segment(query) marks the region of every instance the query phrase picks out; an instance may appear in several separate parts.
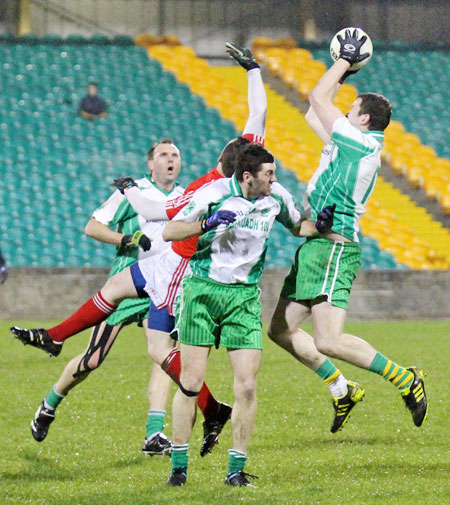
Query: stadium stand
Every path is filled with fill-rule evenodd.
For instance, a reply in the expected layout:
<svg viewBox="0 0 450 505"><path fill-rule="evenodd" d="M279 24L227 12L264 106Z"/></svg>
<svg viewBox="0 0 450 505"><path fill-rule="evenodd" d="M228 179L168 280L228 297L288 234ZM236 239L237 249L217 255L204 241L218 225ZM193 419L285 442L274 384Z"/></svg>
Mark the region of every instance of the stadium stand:
<svg viewBox="0 0 450 505"><path fill-rule="evenodd" d="M171 48L160 45L155 45L149 49L150 56L160 61L165 68L173 72L179 80L185 83L195 92L203 96L207 104L218 109L224 117L234 122L240 131L244 126L247 115L246 94L246 83L242 79L242 70L235 67L212 67L204 60L196 56L192 49L182 46ZM266 86L269 109L267 123L266 145L274 154L281 163L292 171L291 180L287 180L287 171L280 171L278 177L281 183L286 185L300 201L307 181L317 166L321 148L315 135L308 126L303 115L282 97ZM365 237L362 241L363 249L363 268L404 268L403 264L396 261L393 255L388 251L381 251L376 241ZM273 266L288 266L298 241L294 238L278 233L276 228L268 252L268 265ZM304 183L299 186L297 177Z"/></svg>
<svg viewBox="0 0 450 505"><path fill-rule="evenodd" d="M377 240L383 250L392 252L397 260L413 268L448 268L450 257L448 250L450 243L450 236L440 223L433 221L427 212L380 178L371 201L370 212L360 221L364 232ZM313 59L311 52L303 48L286 49L274 47L267 40L261 42L257 40L254 46L255 53L268 67L271 72L281 78L287 86L294 87L305 99L326 69L325 63ZM406 146L414 136L405 132L402 123L394 120L386 132L386 146L384 154L385 159L389 158L388 149L395 138L398 144L403 138ZM344 111L349 109L357 94L356 87L344 83L339 92L337 98L337 105ZM444 171L448 161L433 155L432 148L418 144L422 152L434 157L435 162L441 164ZM440 180L440 188L445 187ZM328 62L332 59L328 56Z"/></svg>
<svg viewBox="0 0 450 505"><path fill-rule="evenodd" d="M1 84L6 91L0 99L5 112L0 122L0 137L5 148L0 154L8 185L0 190L0 230L4 236L13 228L12 238L2 246L13 266L106 266L110 260L111 250L86 238L82 231L91 213L109 194L107 182L116 176L128 174L139 178L145 171L145 154L150 143L163 136L171 136L181 148L184 166L180 180L184 185L213 166L223 145L243 128L247 115L245 85L241 70L236 68L212 69L189 48L180 46L173 39L171 46L154 45L150 50L151 60L142 49L129 45L129 38L112 43L104 37L93 36L88 40L78 36L71 44L59 38L47 36L45 43L35 38L24 43L0 43L2 67ZM317 163L318 149L302 115L269 88L269 113L267 145L289 170L279 169L278 177L300 200L307 181ZM401 263L416 268L444 267L445 260L438 247L431 249L419 236L413 244L422 255L411 257L409 247L414 242L405 240L403 248L387 242L380 245L387 234L380 229L380 221L367 216L363 222L364 268L404 268ZM110 117L94 123L87 122L75 114L88 80L99 80L102 93L110 106ZM277 227L272 237L267 257L268 266L288 267L299 241ZM383 213L385 226L392 230L393 216L379 203L375 202L369 214ZM404 236L410 236L407 221L401 221Z"/></svg>
<svg viewBox="0 0 450 505"><path fill-rule="evenodd" d="M450 213L450 148L447 139L450 132L450 115L445 106L448 98L450 67L450 58L445 51L438 51L411 49L400 44L389 46L375 43L376 50L370 64L359 74L353 77L351 82L355 84L361 93L370 90L384 94L390 98L394 106L394 116L397 120L392 122L386 133L384 156L396 174L403 174L412 186L418 186L424 190L427 197L437 199L445 212ZM264 61L272 73L279 76L287 86L295 88L305 100L327 67L332 63L328 48L310 49L286 46L279 46L277 42L266 39L256 38L252 46L259 58ZM342 87L337 97L337 105L345 111L355 98L357 91L355 87L346 83ZM405 128L410 131L415 133L406 133Z"/></svg>
<svg viewBox="0 0 450 505"><path fill-rule="evenodd" d="M107 182L120 175L142 176L146 171L146 153L151 143L164 136L171 136L180 147L183 158L183 168L180 182L185 185L214 166L222 147L238 133L233 124L221 117L217 110L206 106L203 99L162 69L157 61L149 59L145 51L124 41L119 45L110 43L102 37L87 40L73 35L70 44L57 37L44 44L36 37L27 39L25 43L0 44L0 55L2 63L1 85L5 92L0 98L3 114L0 123L0 138L4 148L0 153L0 161L5 170L6 187L0 188L0 232L10 239L1 243L5 254L13 266L108 266L111 258L111 249L86 237L82 233L90 214L111 192ZM89 80L97 80L109 105L110 117L94 123L79 118L75 112ZM277 228L268 256L268 266L288 266L299 240ZM304 189L291 171L281 170L280 181L301 196Z"/></svg>
<svg viewBox="0 0 450 505"><path fill-rule="evenodd" d="M0 44L0 59L2 66L0 81L3 92L0 101L3 113L0 122L0 137L3 148L0 152L3 180L7 181L0 189L0 232L7 240L2 240L3 251L12 266L107 266L111 259L111 249L84 236L83 229L92 211L113 191L108 185L114 177L127 174L138 177L146 173L146 153L150 144L163 136L171 135L180 146L184 160L181 182L185 184L212 167L225 143L236 134L235 128L214 110L205 106L203 99L193 95L185 85L178 83L173 75L164 71L158 62L149 60L145 51L133 45L65 43L41 44L35 39L26 43ZM110 108L110 117L94 123L77 117L76 110L89 80L97 80Z"/></svg>

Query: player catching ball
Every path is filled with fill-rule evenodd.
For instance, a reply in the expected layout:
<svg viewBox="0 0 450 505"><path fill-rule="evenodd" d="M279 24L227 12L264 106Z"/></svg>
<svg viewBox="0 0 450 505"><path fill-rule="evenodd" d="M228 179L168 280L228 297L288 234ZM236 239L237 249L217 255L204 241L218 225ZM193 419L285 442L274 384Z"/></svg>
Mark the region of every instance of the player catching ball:
<svg viewBox="0 0 450 505"><path fill-rule="evenodd" d="M291 270L285 281L269 330L270 338L298 359L312 346L325 355L337 358L380 375L398 388L416 426L421 426L427 414L427 399L424 387L424 371L414 367L405 368L381 354L365 341L343 332L351 286L361 263L361 249L358 242L359 220L364 213L367 202L375 186L384 136L383 132L390 122L391 104L384 96L372 93L365 93L358 96L348 113L344 114L332 103L340 82L351 73L350 67L369 57L369 53L360 54L365 38L358 39L356 30L346 30L345 36L340 38L340 57L324 75L310 95L310 109L307 114L309 124L325 144L319 166L309 183L304 196L303 206L310 220L325 206L336 202L334 223L330 231L322 237L310 239L297 250ZM361 387L352 383L344 384L342 393L334 399L336 414L335 419L344 418L363 394ZM325 380L334 376L337 372L329 360L324 359L317 370ZM298 327L310 314L313 322L313 338Z"/></svg>

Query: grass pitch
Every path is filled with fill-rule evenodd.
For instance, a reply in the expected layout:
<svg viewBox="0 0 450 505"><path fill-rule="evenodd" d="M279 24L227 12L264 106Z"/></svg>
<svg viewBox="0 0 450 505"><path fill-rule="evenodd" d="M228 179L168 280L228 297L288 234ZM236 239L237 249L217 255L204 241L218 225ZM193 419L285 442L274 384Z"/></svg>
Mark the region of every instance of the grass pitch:
<svg viewBox="0 0 450 505"><path fill-rule="evenodd" d="M142 330L134 326L125 329L102 367L69 394L57 410L57 416L45 441L39 444L31 436L29 425L37 407L69 359L84 348L88 333L69 339L58 359L50 359L41 351L26 347L8 337L10 322L0 322L1 446L0 471L0 504L104 505L233 504L329 504L352 505L375 504L410 505L414 503L433 505L450 504L449 477L450 473L449 406L450 322L406 322L348 323L346 330L366 339L382 352L403 365L422 365L427 373L426 388L430 404L428 419L420 429L416 428L396 389L378 376L342 363L338 363L346 376L363 384L366 389L366 399L355 408L351 419L342 432L332 435L329 431L332 413L328 390L316 376L266 339L258 387L259 407L246 470L259 476L256 489L226 487L223 483L227 462L227 449L230 445L230 427L225 428L219 446L204 459L199 456L201 436L201 414L196 424L191 442L188 482L184 488L168 488L165 484L170 471L170 458L146 457L139 452L145 431L147 405L146 394L149 366ZM207 381L218 398L232 404L230 367L224 350L211 352ZM19 322L28 327L44 326L49 323ZM170 404L165 433L171 434Z"/></svg>

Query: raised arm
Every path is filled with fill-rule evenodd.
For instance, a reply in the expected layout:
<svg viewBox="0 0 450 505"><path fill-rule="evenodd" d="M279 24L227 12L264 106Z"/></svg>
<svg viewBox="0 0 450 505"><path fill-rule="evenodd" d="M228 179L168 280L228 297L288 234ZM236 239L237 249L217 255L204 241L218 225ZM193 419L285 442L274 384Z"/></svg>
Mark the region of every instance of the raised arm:
<svg viewBox="0 0 450 505"><path fill-rule="evenodd" d="M325 129L317 115L312 106L310 106L306 114L305 113L305 118L308 124L311 128L322 141L326 144L330 143L331 136ZM340 87L340 83L336 84L334 92L332 96L331 101L333 101Z"/></svg>
<svg viewBox="0 0 450 505"><path fill-rule="evenodd" d="M138 214L148 221L161 221L170 220L166 212L166 202L156 201L146 197L136 184L134 180L130 177L122 177L114 180L113 186L114 186L124 195L135 211Z"/></svg>
<svg viewBox="0 0 450 505"><path fill-rule="evenodd" d="M251 140L262 144L264 142L266 125L267 99L260 68L254 57L249 49L240 47L233 43L227 41L226 45L228 54L240 64L243 68L247 70L248 84L248 96L249 116L243 132L243 136L252 136Z"/></svg>

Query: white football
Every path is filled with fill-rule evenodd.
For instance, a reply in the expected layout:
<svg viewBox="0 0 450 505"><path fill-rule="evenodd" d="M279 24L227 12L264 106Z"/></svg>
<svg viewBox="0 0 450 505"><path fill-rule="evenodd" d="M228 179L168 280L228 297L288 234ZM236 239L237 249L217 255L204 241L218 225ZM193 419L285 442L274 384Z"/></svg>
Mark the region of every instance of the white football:
<svg viewBox="0 0 450 505"><path fill-rule="evenodd" d="M331 42L330 47L330 53L333 60L336 61L340 56L340 44L337 38L339 34L344 39L346 30L350 30L353 34L353 30L357 30L357 39L360 40L364 35L367 39L361 47L360 54L369 53L369 57L359 63L354 64L349 68L352 70L357 70L361 68L367 64L370 60L372 56L373 52L373 45L371 40L369 36L360 28L348 27L350 28L345 28L336 33Z"/></svg>

